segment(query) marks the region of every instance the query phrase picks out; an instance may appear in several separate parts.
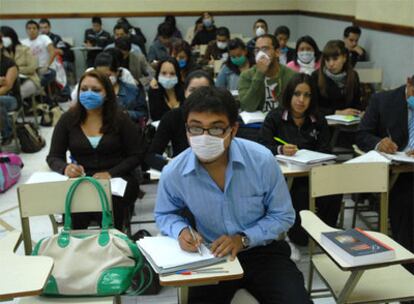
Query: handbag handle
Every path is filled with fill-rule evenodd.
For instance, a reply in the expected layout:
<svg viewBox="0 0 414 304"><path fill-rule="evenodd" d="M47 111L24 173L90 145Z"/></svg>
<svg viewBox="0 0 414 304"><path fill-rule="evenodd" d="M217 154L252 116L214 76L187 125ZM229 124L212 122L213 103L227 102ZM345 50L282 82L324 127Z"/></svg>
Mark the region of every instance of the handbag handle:
<svg viewBox="0 0 414 304"><path fill-rule="evenodd" d="M109 208L109 204L108 199L104 190L101 184L95 179L91 177L80 177L74 181L70 187L66 196L65 204L64 227L58 239L58 243L62 248L67 246L69 243L69 231L72 230L72 225L71 208L73 196L76 190L81 183L87 182L93 185L96 190L98 194L102 209L102 230L99 237L99 244L103 246L109 242L109 238L108 229L113 228L112 216L111 212Z"/></svg>

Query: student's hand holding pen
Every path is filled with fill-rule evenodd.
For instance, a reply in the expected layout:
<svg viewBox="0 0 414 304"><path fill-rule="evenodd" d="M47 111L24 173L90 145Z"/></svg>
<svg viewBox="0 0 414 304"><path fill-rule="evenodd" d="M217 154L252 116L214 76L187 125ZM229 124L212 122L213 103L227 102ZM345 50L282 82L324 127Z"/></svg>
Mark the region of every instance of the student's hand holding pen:
<svg viewBox="0 0 414 304"><path fill-rule="evenodd" d="M183 229L180 233L178 238L180 246L184 251L193 252L198 252L200 244L201 245L203 241L203 240L202 236L197 232L193 230L193 236L192 234L189 227Z"/></svg>
<svg viewBox="0 0 414 304"><path fill-rule="evenodd" d="M296 145L290 144L285 144L287 145L283 145L282 148L283 155L292 156L298 151L298 147Z"/></svg>
<svg viewBox="0 0 414 304"><path fill-rule="evenodd" d="M64 175L68 176L69 178L73 178L80 177L85 175L85 172L83 166L76 164L72 163L67 165L64 171Z"/></svg>

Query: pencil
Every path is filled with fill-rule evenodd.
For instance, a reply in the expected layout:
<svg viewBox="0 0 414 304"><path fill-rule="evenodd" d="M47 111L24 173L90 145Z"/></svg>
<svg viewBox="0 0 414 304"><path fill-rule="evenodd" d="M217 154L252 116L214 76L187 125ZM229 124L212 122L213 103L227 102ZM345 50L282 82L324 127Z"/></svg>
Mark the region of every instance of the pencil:
<svg viewBox="0 0 414 304"><path fill-rule="evenodd" d="M289 144L285 141L277 137L273 137L273 139L284 145L285 145Z"/></svg>

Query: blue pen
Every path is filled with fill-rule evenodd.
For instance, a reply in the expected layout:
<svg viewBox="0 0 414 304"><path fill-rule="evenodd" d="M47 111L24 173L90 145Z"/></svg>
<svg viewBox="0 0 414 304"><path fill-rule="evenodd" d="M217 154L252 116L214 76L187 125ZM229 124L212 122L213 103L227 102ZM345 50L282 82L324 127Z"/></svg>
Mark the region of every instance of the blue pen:
<svg viewBox="0 0 414 304"><path fill-rule="evenodd" d="M69 156L69 157L72 164L78 165L77 161L74 159L72 155ZM82 177L86 176L85 172L84 171L81 175Z"/></svg>

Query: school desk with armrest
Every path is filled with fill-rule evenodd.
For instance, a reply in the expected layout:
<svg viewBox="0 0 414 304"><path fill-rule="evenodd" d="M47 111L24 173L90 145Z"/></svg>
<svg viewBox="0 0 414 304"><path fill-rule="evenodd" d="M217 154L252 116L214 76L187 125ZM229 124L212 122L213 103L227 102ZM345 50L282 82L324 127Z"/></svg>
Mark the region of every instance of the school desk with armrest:
<svg viewBox="0 0 414 304"><path fill-rule="evenodd" d="M17 297L37 295L41 293L52 270L53 264L53 259L49 257L20 256L13 253L21 242L21 232L16 230L11 232L7 232L5 236L0 239L0 301Z"/></svg>
<svg viewBox="0 0 414 304"><path fill-rule="evenodd" d="M379 232L368 232L374 237L395 250L395 258L391 260L365 265L357 266L353 266L347 263L338 256L335 252L321 244L321 233L339 230L329 226L324 223L311 211L305 210L300 212L301 219L303 227L317 245L321 248L324 253L311 256L310 264L313 265L316 270L328 287L336 302L340 304L347 303L381 303L397 301L406 301L414 299L414 276L399 264L414 262L414 254L410 252L389 237ZM310 285L309 291L312 296L312 290ZM314 275L311 271L310 276Z"/></svg>
<svg viewBox="0 0 414 304"><path fill-rule="evenodd" d="M63 214L65 211L65 200L68 190L75 180L74 178L66 181L52 182L32 184L22 184L17 188L25 252L28 256L32 253L32 243L29 218L33 216L49 215L54 214ZM72 212L102 212L102 207L96 189L90 183L81 183L74 195L72 203ZM120 304L120 296L116 297L94 298L81 298L69 299L36 297L38 298L24 298L19 302L23 304L46 303L64 303L79 304L88 303L111 304L115 301ZM99 180L108 198L110 209L112 209L112 198L109 180Z"/></svg>
<svg viewBox="0 0 414 304"><path fill-rule="evenodd" d="M187 275L176 274L168 275L160 275L160 285L165 286L170 286L179 287L178 292L179 304L188 304L188 287L192 286L207 285L217 284L221 281L235 280L243 277L243 270L237 258L233 261L229 260L223 263L203 268L204 269L219 267L223 267L223 273L202 273Z"/></svg>

